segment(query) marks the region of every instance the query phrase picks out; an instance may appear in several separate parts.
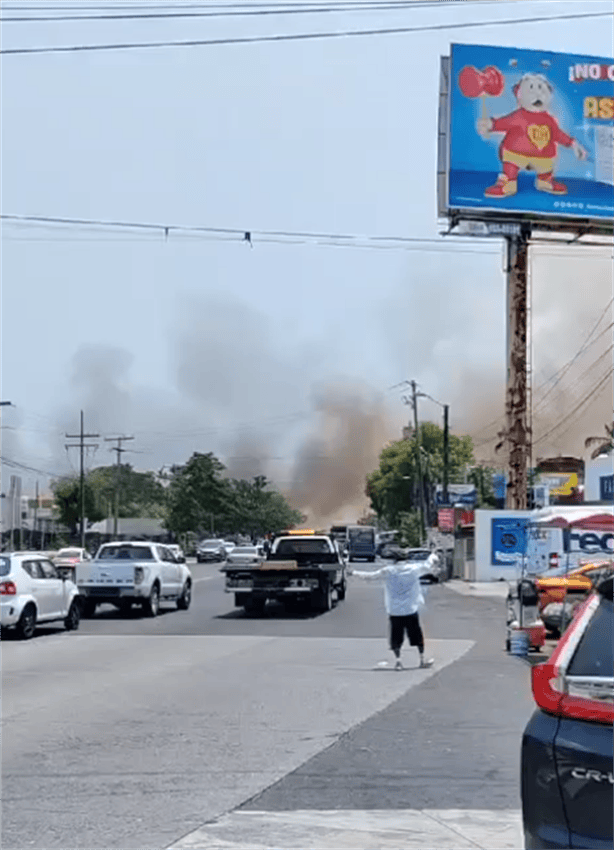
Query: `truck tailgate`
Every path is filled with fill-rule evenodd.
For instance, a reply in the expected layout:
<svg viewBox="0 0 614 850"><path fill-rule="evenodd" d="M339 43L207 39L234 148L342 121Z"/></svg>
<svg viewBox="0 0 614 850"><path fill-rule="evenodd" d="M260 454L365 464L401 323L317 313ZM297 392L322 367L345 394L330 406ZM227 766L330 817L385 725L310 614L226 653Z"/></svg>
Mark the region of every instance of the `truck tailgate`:
<svg viewBox="0 0 614 850"><path fill-rule="evenodd" d="M128 561L116 560L114 561L104 561L79 564L77 567L77 584L85 586L92 585L134 585L134 579L135 561Z"/></svg>

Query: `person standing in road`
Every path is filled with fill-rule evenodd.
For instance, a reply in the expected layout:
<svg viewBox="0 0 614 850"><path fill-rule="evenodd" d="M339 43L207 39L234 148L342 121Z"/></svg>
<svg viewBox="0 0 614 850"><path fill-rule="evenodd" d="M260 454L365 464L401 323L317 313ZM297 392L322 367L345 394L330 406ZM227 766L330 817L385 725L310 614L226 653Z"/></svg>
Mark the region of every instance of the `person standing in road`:
<svg viewBox="0 0 614 850"><path fill-rule="evenodd" d="M368 581L384 579L385 606L389 619L389 634L390 648L396 657L395 670L404 669L400 658L402 645L406 633L410 645L418 648L421 669L433 666L433 659L426 659L424 652L424 638L419 617L419 609L425 603L419 577L431 570L433 560L439 557L432 552L425 563L402 562L386 566L374 571L358 571L348 567L346 573Z"/></svg>

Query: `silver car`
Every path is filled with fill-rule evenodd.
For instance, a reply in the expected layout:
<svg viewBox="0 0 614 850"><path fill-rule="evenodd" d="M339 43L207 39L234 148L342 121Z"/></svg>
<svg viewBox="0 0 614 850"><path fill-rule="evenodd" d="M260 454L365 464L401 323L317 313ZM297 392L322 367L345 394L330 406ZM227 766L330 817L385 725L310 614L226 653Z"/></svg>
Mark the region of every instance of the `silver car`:
<svg viewBox="0 0 614 850"><path fill-rule="evenodd" d="M22 639L29 639L34 635L37 625L62 621L66 630L75 630L79 627L81 610L79 592L77 587L69 578L61 577L55 565L47 556L38 552L16 552L0 554L0 624L3 629L12 627Z"/></svg>
<svg viewBox="0 0 614 850"><path fill-rule="evenodd" d="M250 565L257 564L266 559L265 553L263 547L259 546L236 546L233 550L227 557L227 565L239 564Z"/></svg>

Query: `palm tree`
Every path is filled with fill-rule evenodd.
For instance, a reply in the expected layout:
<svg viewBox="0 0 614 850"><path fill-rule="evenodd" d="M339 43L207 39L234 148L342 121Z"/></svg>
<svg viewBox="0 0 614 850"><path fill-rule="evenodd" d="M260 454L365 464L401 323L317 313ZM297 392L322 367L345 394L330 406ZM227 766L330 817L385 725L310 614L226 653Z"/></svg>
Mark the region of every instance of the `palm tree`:
<svg viewBox="0 0 614 850"><path fill-rule="evenodd" d="M591 459L595 459L602 454L609 454L614 448L614 420L611 425L606 424L604 426L607 437L590 437L585 440L585 447L587 448L591 445L597 443L597 447L591 454Z"/></svg>

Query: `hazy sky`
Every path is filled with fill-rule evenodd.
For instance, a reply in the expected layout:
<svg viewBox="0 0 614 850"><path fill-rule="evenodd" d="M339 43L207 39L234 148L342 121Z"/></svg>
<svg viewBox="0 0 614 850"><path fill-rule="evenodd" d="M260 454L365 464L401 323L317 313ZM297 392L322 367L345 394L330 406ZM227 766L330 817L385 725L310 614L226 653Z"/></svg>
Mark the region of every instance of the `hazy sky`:
<svg viewBox="0 0 614 850"><path fill-rule="evenodd" d="M451 424L456 433L472 433L487 459L502 421L505 372L505 282L499 241L417 243L409 250L331 246L314 241L253 239L253 247L237 238L66 227L34 227L2 223L2 398L16 406L3 409L2 455L39 471L24 474L24 486L77 468L77 451L66 452L64 432L76 433L82 407L88 432L135 435L124 458L142 470L183 461L194 451L213 451L241 474L261 468L285 487L294 478L293 463L364 436L367 467L385 440L396 437L411 412L392 385L415 378L424 392L451 405ZM439 61L453 42L501 45L612 56L612 18L595 18L314 41L4 56L2 66L2 213L236 229L435 238L445 228L436 215L436 143ZM458 23L612 10L612 0L425 3L415 8L313 15L3 24L3 47L177 40ZM599 332L612 320L607 309L612 295L611 252L600 249L535 248L532 266L534 401L550 387L549 380L579 349L604 312ZM611 382L565 423L543 438L577 405L610 363L608 332L576 361L536 412L537 453L582 453L584 435L602 432L612 408ZM6 0L5 19L26 7L120 5ZM101 442L87 464L110 463L109 443ZM423 398L420 415L440 422L440 408ZM312 443L326 434L330 448Z"/></svg>

